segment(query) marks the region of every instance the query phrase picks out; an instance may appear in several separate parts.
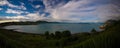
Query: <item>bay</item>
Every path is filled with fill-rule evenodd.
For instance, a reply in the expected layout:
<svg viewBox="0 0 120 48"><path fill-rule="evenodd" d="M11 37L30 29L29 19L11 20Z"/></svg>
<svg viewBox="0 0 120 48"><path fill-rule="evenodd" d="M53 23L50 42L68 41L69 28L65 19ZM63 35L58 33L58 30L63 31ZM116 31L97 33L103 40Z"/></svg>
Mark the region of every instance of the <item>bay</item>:
<svg viewBox="0 0 120 48"><path fill-rule="evenodd" d="M56 31L62 31L67 30L71 31L72 34L77 33L86 32L90 32L93 28L97 30L98 31L100 31L99 26L104 25L101 23L41 23L37 25L14 25L6 26L3 28L8 29L12 29L16 31L28 33L42 34L45 33L47 31L51 32L49 33L54 33Z"/></svg>

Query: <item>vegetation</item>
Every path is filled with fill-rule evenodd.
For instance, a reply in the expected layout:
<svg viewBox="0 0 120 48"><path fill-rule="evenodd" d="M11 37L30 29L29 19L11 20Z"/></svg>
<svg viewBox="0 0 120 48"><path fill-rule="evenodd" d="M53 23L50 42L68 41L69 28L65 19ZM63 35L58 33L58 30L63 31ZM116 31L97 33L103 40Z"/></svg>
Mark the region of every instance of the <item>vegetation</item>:
<svg viewBox="0 0 120 48"><path fill-rule="evenodd" d="M94 29L92 29L91 32L96 33L94 32L98 32Z"/></svg>
<svg viewBox="0 0 120 48"><path fill-rule="evenodd" d="M67 48L120 48L120 44L119 46L120 40L120 34L119 36L120 32L119 28L120 26L120 21L118 21L114 23L110 26L109 27L111 28L106 28L108 29L104 31L100 33L100 34L90 38L78 44L76 44L72 46L64 47Z"/></svg>
<svg viewBox="0 0 120 48"><path fill-rule="evenodd" d="M91 30L91 33L87 33L85 32L83 33L71 34L71 32L67 30L65 31L57 31L54 33L49 33L49 31L46 31L45 34L37 34L23 33L17 32L12 30L0 29L0 48L120 48L120 44L119 46L120 40L120 34L119 36L120 32L119 28L120 26L120 21L114 21L116 22L106 27L108 29L105 29L105 30L101 32L97 32L95 29Z"/></svg>
<svg viewBox="0 0 120 48"><path fill-rule="evenodd" d="M63 47L71 45L73 45L73 43L83 42L82 41L81 39L85 39L83 40L88 39L84 36L89 36L88 33L83 33L82 35L78 34L70 35L68 32L67 34L68 31L65 32L67 33L64 33L65 31L60 32L58 31L54 32L56 33L49 33L48 31L44 33L46 34L42 34L40 35L41 34L36 34L22 33L11 30L0 29L0 47L5 48L52 48ZM66 34L66 36L61 36L64 35L65 35Z"/></svg>

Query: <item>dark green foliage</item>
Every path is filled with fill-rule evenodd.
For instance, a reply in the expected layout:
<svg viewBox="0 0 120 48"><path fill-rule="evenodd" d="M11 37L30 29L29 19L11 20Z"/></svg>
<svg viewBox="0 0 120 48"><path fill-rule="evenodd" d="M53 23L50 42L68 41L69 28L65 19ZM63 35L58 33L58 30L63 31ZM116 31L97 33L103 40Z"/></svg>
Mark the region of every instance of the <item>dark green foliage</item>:
<svg viewBox="0 0 120 48"><path fill-rule="evenodd" d="M50 38L48 37L50 36L48 31L45 32L46 39Z"/></svg>
<svg viewBox="0 0 120 48"><path fill-rule="evenodd" d="M73 43L83 42L81 41L88 39L87 35L88 36L91 34L87 33L82 33L73 35L69 32L71 31L65 30L67 31L61 31L63 32L57 31L56 30L55 34L51 33L49 36L49 39L47 40L58 40L55 42L55 46L62 47L66 46L73 45Z"/></svg>
<svg viewBox="0 0 120 48"><path fill-rule="evenodd" d="M51 33L51 34L47 31L46 30L45 35L47 39L50 38L59 39L67 37L70 37L71 36L71 32L67 30L66 30L62 32L58 31L56 31L55 34Z"/></svg>
<svg viewBox="0 0 120 48"><path fill-rule="evenodd" d="M49 36L49 32L47 30L45 33L45 36Z"/></svg>
<svg viewBox="0 0 120 48"><path fill-rule="evenodd" d="M92 33L96 33L97 31L94 29L91 30Z"/></svg>
<svg viewBox="0 0 120 48"><path fill-rule="evenodd" d="M62 34L63 37L67 37L71 36L71 32L67 30L65 31L63 31Z"/></svg>
<svg viewBox="0 0 120 48"><path fill-rule="evenodd" d="M60 39L62 34L61 33L60 31L56 31L55 33L55 37L56 39Z"/></svg>
<svg viewBox="0 0 120 48"><path fill-rule="evenodd" d="M55 36L52 32L50 35L51 40L52 39L56 38L55 37Z"/></svg>

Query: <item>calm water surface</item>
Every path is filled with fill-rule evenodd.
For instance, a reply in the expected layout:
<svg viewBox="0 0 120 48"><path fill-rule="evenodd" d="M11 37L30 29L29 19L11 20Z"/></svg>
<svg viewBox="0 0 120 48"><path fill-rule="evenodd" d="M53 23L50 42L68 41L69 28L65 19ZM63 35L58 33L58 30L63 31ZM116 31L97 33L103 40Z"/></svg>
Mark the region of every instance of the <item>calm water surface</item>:
<svg viewBox="0 0 120 48"><path fill-rule="evenodd" d="M99 29L100 31L99 26L103 25L100 23L78 23L80 24L76 23L41 23L43 24L33 25L14 25L3 27L6 29L15 29L13 30L27 33L32 33L41 34L45 32L46 31L50 31L48 32L54 33L55 31L59 31L70 30L72 34L73 33L77 33L84 32L89 32L94 28L99 31Z"/></svg>

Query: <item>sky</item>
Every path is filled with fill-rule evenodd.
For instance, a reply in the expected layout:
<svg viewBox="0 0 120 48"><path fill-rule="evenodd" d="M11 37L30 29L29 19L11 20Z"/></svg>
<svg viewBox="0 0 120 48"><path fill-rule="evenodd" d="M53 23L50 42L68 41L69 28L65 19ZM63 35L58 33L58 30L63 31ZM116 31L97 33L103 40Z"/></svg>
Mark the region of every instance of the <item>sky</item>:
<svg viewBox="0 0 120 48"><path fill-rule="evenodd" d="M120 19L120 1L118 0L0 0L0 19L10 19L14 20L27 21L35 21L42 20L52 22L105 22L106 20L113 19L115 20Z"/></svg>

